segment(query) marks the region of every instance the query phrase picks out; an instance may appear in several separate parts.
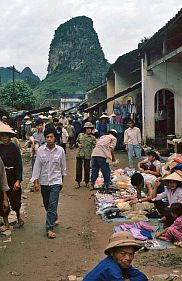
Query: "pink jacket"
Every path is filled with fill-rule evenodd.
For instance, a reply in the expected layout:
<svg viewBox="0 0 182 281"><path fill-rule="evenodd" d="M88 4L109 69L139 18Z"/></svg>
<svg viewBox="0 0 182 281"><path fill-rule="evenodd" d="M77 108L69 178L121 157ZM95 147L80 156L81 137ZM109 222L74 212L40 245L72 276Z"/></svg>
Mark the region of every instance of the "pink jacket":
<svg viewBox="0 0 182 281"><path fill-rule="evenodd" d="M165 237L171 241L174 240L178 241L182 241L182 216L181 216L177 218L176 219L172 225L170 226L165 234Z"/></svg>

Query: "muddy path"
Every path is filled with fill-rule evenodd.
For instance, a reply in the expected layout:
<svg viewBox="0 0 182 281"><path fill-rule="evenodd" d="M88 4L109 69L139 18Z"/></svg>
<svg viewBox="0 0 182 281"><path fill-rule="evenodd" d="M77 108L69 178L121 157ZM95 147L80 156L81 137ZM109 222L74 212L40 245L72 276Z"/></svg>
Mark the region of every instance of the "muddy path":
<svg viewBox="0 0 182 281"><path fill-rule="evenodd" d="M95 213L95 205L93 193L83 186L78 190L75 189L75 150L69 150L67 156L68 176L65 178L64 187L60 194L59 208L59 215L60 225L56 228L57 237L53 240L49 240L46 236L44 226L45 218L45 214L40 193L29 192L24 194L28 197L22 201L26 204L25 226L21 229L17 229L15 225L11 238L11 242L4 243L3 240L7 240L7 238L0 236L0 280L7 281L15 280L18 281L51 281L66 280L68 275L84 276L86 272L95 266L104 256L103 250L107 243L114 224L110 224L103 221ZM149 276L156 274L178 272L177 274L182 275L181 265L182 253L181 247L172 249L160 251L149 251L136 254L136 256L134 264ZM29 158L24 156L24 179L23 188L26 189L31 175L31 171ZM121 159L123 166L126 161L126 156L118 153L117 157Z"/></svg>

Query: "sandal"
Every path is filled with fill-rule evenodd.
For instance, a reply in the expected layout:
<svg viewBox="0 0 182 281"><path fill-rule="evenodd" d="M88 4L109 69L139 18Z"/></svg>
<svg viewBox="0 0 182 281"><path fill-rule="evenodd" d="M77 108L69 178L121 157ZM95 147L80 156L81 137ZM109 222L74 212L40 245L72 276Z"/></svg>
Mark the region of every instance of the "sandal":
<svg viewBox="0 0 182 281"><path fill-rule="evenodd" d="M0 232L4 232L8 230L10 230L10 228L5 225L4 225L0 227Z"/></svg>
<svg viewBox="0 0 182 281"><path fill-rule="evenodd" d="M58 226L59 224L59 220L57 219L54 223L55 226Z"/></svg>
<svg viewBox="0 0 182 281"><path fill-rule="evenodd" d="M51 230L48 230L47 233L47 237L50 239L52 239L56 238L56 234Z"/></svg>
<svg viewBox="0 0 182 281"><path fill-rule="evenodd" d="M75 188L75 189L79 189L80 187L80 183L78 183L76 187Z"/></svg>
<svg viewBox="0 0 182 281"><path fill-rule="evenodd" d="M25 222L21 219L18 223L18 227L20 228L23 227L24 223Z"/></svg>

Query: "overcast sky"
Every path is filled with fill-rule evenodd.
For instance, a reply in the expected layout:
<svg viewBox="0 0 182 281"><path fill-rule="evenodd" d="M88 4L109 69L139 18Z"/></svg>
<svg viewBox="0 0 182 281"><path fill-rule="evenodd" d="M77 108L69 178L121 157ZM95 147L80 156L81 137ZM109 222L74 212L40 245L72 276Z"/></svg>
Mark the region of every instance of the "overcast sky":
<svg viewBox="0 0 182 281"><path fill-rule="evenodd" d="M85 15L93 19L94 28L97 33L106 58L111 63L115 62L117 57L136 48L142 38L151 36L171 19L179 11L182 6L181 0L88 0L0 0L0 66L6 67L14 64L16 68L21 71L24 67L29 66L39 77L44 78L47 73L48 57L49 47L55 31L59 25L73 17Z"/></svg>

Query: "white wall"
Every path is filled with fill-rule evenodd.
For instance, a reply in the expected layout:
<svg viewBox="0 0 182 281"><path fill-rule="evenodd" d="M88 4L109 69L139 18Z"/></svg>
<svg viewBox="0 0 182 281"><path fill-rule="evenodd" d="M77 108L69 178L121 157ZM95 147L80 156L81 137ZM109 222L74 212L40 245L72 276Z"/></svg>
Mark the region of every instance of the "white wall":
<svg viewBox="0 0 182 281"><path fill-rule="evenodd" d="M144 63L144 84L145 106L145 133L146 137L155 139L155 126L154 113L155 109L154 105L156 92L162 89L166 89L170 91L174 94L175 110L175 133L181 136L182 132L182 120L181 122L182 114L182 63L165 62L157 66L152 69L153 75L149 76L146 70L146 66Z"/></svg>

